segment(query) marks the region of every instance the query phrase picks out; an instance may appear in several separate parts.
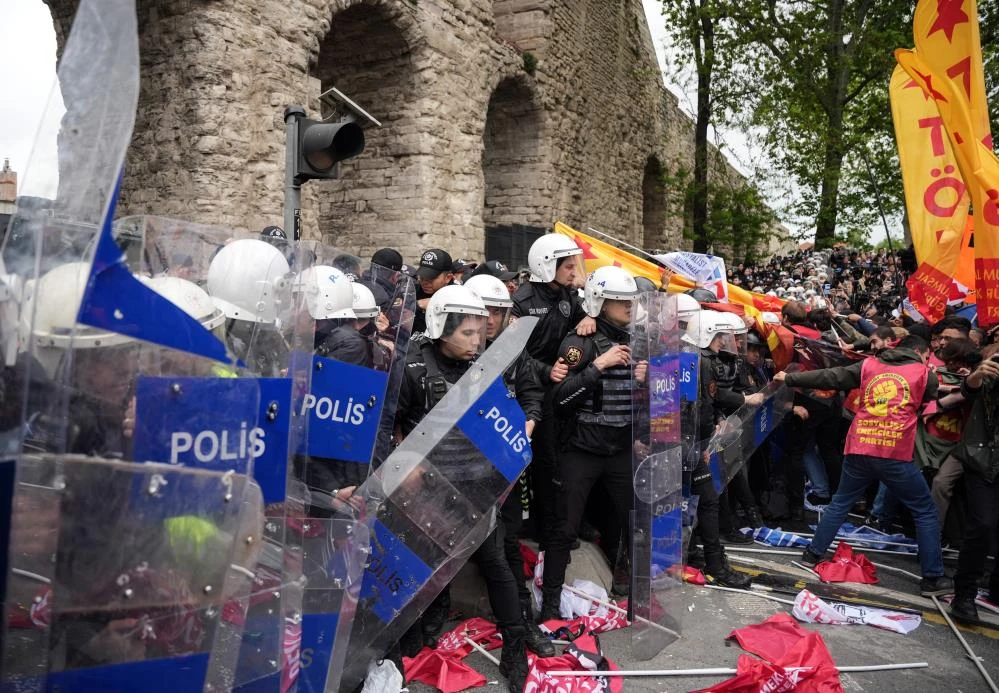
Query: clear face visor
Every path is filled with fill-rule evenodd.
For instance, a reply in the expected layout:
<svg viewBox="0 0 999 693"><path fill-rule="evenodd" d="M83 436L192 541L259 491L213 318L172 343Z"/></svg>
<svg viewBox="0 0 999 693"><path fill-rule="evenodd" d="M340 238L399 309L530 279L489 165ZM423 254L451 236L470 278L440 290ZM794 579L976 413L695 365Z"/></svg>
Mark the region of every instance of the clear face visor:
<svg viewBox="0 0 999 693"><path fill-rule="evenodd" d="M499 336L509 323L510 307L506 306L486 305L489 315L486 324L486 336L489 341L493 341Z"/></svg>
<svg viewBox="0 0 999 693"><path fill-rule="evenodd" d="M447 357L461 361L469 361L478 357L485 349L487 340L489 317L464 313L447 313L444 328L439 341L443 352Z"/></svg>
<svg viewBox="0 0 999 693"><path fill-rule="evenodd" d="M720 350L734 355L742 356L746 354L747 350L747 334L719 333L714 339Z"/></svg>

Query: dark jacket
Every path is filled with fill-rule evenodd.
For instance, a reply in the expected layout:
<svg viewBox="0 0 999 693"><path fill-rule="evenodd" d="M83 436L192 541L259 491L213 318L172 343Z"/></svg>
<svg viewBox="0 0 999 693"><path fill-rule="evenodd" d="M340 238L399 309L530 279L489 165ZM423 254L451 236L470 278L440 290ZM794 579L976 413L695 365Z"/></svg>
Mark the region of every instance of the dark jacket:
<svg viewBox="0 0 999 693"><path fill-rule="evenodd" d="M372 342L357 331L353 326L341 325L329 332L316 349L318 355L342 362L371 368L373 364Z"/></svg>
<svg viewBox="0 0 999 693"><path fill-rule="evenodd" d="M523 410L528 421L540 422L542 418L542 409L545 396L545 389L526 352L521 352L516 359L504 373L504 381L508 388L514 392L517 400Z"/></svg>
<svg viewBox="0 0 999 693"><path fill-rule="evenodd" d="M969 388L965 379L961 389L962 394L972 403L970 415L965 419L961 442L950 453L962 462L966 469L979 474L991 483L999 476L999 394L996 387L997 383L987 380L978 388Z"/></svg>
<svg viewBox="0 0 999 693"><path fill-rule="evenodd" d="M563 339L585 316L578 293L563 287L553 288L549 283L529 282L519 286L513 296L513 307L511 312L514 317L533 316L540 318L527 344L527 352L542 384L550 383L551 368L558 356Z"/></svg>
<svg viewBox="0 0 999 693"><path fill-rule="evenodd" d="M396 416L396 423L400 428L403 435L408 435L441 398L446 390L440 388L436 391L427 383L428 367L426 361L428 355L435 359L437 369L449 387L458 381L470 367L473 361L457 360L449 358L442 353L438 344L425 338L411 340L399 395Z"/></svg>
<svg viewBox="0 0 999 693"><path fill-rule="evenodd" d="M565 380L555 385L552 392L555 415L559 418L560 438L563 448L576 449L598 455L612 455L632 445L632 426L579 425L576 419L578 413L590 397L598 398L601 378L604 374L593 363L599 353L594 335L583 337L571 333L563 339L557 355L565 359L570 368ZM598 318L596 330L614 344L629 344L630 333Z"/></svg>
<svg viewBox="0 0 999 693"><path fill-rule="evenodd" d="M805 372L785 373L785 384L790 387L801 387L847 391L860 387L862 360L848 366L823 369ZM882 352L875 358L887 365L902 365L910 363L923 363L918 354L912 350L900 348L892 348ZM938 386L937 377L928 377L923 402L936 399Z"/></svg>

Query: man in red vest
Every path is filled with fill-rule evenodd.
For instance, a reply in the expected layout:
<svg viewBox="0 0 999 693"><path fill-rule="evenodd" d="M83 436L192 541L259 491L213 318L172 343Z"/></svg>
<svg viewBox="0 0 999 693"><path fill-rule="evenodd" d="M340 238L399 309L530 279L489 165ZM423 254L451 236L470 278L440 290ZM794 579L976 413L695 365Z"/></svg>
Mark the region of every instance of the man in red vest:
<svg viewBox="0 0 999 693"><path fill-rule="evenodd" d="M877 356L849 366L796 373L778 373L773 380L785 382L789 387L815 387L847 391L859 387L861 394L860 407L850 427L844 450L845 455L839 487L823 515L810 545L804 552L802 561L809 566L815 566L822 558L856 500L860 498L871 483L879 480L909 509L914 519L922 573L920 592L924 597L952 593L954 584L944 574L937 513L924 477L913 461L917 421L923 402L935 400L937 393L937 379L929 376L926 361L929 355L929 343L915 335L908 335L894 348L885 350Z"/></svg>

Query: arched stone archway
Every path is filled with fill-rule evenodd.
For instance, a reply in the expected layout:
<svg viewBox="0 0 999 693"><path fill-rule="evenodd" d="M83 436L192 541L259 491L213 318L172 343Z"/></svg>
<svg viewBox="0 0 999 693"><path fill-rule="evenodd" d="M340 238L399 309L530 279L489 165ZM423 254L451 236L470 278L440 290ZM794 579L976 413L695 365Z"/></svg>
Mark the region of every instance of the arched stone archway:
<svg viewBox="0 0 999 693"><path fill-rule="evenodd" d="M492 94L489 102L483 136L482 169L484 182L483 219L486 235L486 251L490 259L499 259L516 265L526 261L526 252L531 240L545 231L551 222L551 204L545 193L544 184L549 165L543 112L527 78L511 77L501 81Z"/></svg>
<svg viewBox="0 0 999 693"><path fill-rule="evenodd" d="M403 247L411 244L413 232L421 228L419 219L426 194L424 189L430 156L420 135L414 101L420 97L415 87L413 39L408 35L404 12L388 4L359 3L334 14L329 30L320 43L316 63L311 72L314 99L331 87L336 87L381 122L381 127L367 128L365 152L357 158L341 163L339 180L316 182L320 234L325 240L366 254L385 245ZM328 117L329 108L314 103L314 108Z"/></svg>

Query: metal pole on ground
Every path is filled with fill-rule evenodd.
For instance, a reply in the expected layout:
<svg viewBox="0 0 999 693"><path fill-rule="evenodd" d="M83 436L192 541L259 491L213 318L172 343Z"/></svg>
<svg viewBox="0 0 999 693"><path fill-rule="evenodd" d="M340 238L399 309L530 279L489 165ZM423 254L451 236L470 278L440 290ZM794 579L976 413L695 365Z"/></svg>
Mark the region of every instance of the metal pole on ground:
<svg viewBox="0 0 999 693"><path fill-rule="evenodd" d="M999 689L991 678L981 662L980 658L973 651L959 631L950 617L943 608L936 596L930 596L938 611L943 617L983 677L992 692L993 693L999 693Z"/></svg>

